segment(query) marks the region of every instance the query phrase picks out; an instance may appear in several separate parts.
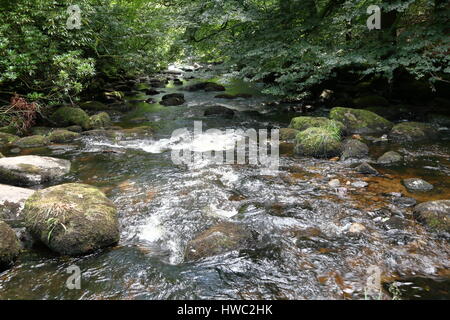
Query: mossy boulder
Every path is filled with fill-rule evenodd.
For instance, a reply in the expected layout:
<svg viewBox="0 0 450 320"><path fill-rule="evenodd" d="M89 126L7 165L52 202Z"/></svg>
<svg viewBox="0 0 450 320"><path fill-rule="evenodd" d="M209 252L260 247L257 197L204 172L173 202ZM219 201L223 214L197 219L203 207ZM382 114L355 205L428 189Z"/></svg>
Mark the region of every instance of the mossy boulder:
<svg viewBox="0 0 450 320"><path fill-rule="evenodd" d="M21 138L13 142L12 145L13 145L20 148L28 148L39 147L43 146L48 145L49 141L46 137L39 135L32 135L34 136L29 136Z"/></svg>
<svg viewBox="0 0 450 320"><path fill-rule="evenodd" d="M12 134L0 132L0 146L9 144L14 142L20 139L21 138L17 136Z"/></svg>
<svg viewBox="0 0 450 320"><path fill-rule="evenodd" d="M14 231L4 221L0 221L0 272L10 267L17 258L20 252L20 245L16 235Z"/></svg>
<svg viewBox="0 0 450 320"><path fill-rule="evenodd" d="M217 255L244 247L246 243L248 243L251 238L251 233L245 228L234 223L225 222L214 226L203 232L194 239L189 242L185 254L185 260L190 261L197 260L205 257Z"/></svg>
<svg viewBox="0 0 450 320"><path fill-rule="evenodd" d="M429 226L434 229L441 231L445 231L450 232L450 200L439 200L435 201L431 201L419 204L414 209L414 217L419 221Z"/></svg>
<svg viewBox="0 0 450 320"><path fill-rule="evenodd" d="M90 119L86 112L82 109L73 107L65 106L60 108L50 116L50 120L58 126L61 127L65 127L73 125L78 125L85 129L89 129Z"/></svg>
<svg viewBox="0 0 450 320"><path fill-rule="evenodd" d="M338 121L344 124L346 128L349 133L366 134L380 134L388 132L393 126L393 123L378 115L372 112L367 110L336 107L331 110L330 114L330 118L334 120Z"/></svg>
<svg viewBox="0 0 450 320"><path fill-rule="evenodd" d="M79 137L80 137L80 134L78 133L62 129L61 129L53 131L49 134L48 138L51 142L56 143L63 143L70 142Z"/></svg>
<svg viewBox="0 0 450 320"><path fill-rule="evenodd" d="M377 163L380 164L384 165L397 164L403 161L403 156L398 153L394 151L389 151L385 153L377 159Z"/></svg>
<svg viewBox="0 0 450 320"><path fill-rule="evenodd" d="M102 112L100 113L99 113L90 117L89 124L89 128L92 129L96 129L105 128L111 125L111 119L107 112Z"/></svg>
<svg viewBox="0 0 450 320"><path fill-rule="evenodd" d="M84 110L95 111L101 111L106 110L108 109L107 105L101 102L97 101L87 101L79 104L80 108Z"/></svg>
<svg viewBox="0 0 450 320"><path fill-rule="evenodd" d="M343 143L342 148L341 160L352 159L360 159L365 158L369 155L369 150L368 146L364 143L356 139L348 139Z"/></svg>
<svg viewBox="0 0 450 320"><path fill-rule="evenodd" d="M290 128L282 128L280 129L279 130L279 136L280 140L285 141L290 141L295 139L297 135L300 131L296 129Z"/></svg>
<svg viewBox="0 0 450 320"><path fill-rule="evenodd" d="M392 141L401 143L408 142L415 142L422 141L434 138L439 134L438 130L429 124L417 122L405 122L395 125L389 133L389 137Z"/></svg>
<svg viewBox="0 0 450 320"><path fill-rule="evenodd" d="M69 183L41 190L32 195L26 202L23 212L26 228L35 238L43 243L52 250L60 254L73 256L86 254L95 250L116 244L119 240L119 227L116 207L98 188L83 184Z"/></svg>
<svg viewBox="0 0 450 320"><path fill-rule="evenodd" d="M353 102L354 106L358 108L364 108L377 106L380 107L385 107L389 105L389 103L387 99L381 96L375 95L369 95L367 96L362 96L354 99Z"/></svg>
<svg viewBox="0 0 450 320"><path fill-rule="evenodd" d="M340 154L341 148L341 144L340 137L339 133L329 130L325 128L320 128L312 127L314 128L309 128L297 134L295 141L295 145L294 150L295 154L303 156L326 157L336 156Z"/></svg>
<svg viewBox="0 0 450 320"><path fill-rule="evenodd" d="M22 186L23 185L36 185L44 183L44 182L53 181L65 175L70 171L71 163L67 160L47 157L34 156L30 155L28 156L8 157L0 159L0 182L9 184Z"/></svg>
<svg viewBox="0 0 450 320"><path fill-rule="evenodd" d="M295 129L301 131L305 130L312 127L336 127L343 131L345 130L345 125L339 121L331 120L327 118L323 117L318 117L302 116L300 117L296 117L292 119L289 128Z"/></svg>
<svg viewBox="0 0 450 320"><path fill-rule="evenodd" d="M38 126L37 127L33 127L30 129L30 133L33 135L38 135L45 136L51 133L54 129L50 127L46 127Z"/></svg>

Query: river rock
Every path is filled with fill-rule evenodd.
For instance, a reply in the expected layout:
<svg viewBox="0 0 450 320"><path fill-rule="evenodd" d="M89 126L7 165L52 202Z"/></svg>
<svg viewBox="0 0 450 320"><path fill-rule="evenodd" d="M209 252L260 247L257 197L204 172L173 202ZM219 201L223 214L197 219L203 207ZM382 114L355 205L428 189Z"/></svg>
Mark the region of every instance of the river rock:
<svg viewBox="0 0 450 320"><path fill-rule="evenodd" d="M63 129L60 129L53 131L49 134L48 138L50 142L57 143L63 143L70 142L80 137L80 134L78 133Z"/></svg>
<svg viewBox="0 0 450 320"><path fill-rule="evenodd" d="M341 160L344 160L352 158L355 159L360 159L365 158L369 155L369 150L368 146L364 143L356 139L347 139L349 140L345 141L342 147L342 151Z"/></svg>
<svg viewBox="0 0 450 320"><path fill-rule="evenodd" d="M337 107L330 110L330 118L334 120L338 121L344 124L346 128L349 133L368 134L380 134L388 132L393 126L391 122L370 111L359 109L354 109Z"/></svg>
<svg viewBox="0 0 450 320"><path fill-rule="evenodd" d="M429 124L416 122L404 122L394 126L390 132L388 136L392 141L401 143L408 142L414 142L426 140L434 138L438 135L438 130Z"/></svg>
<svg viewBox="0 0 450 320"><path fill-rule="evenodd" d="M14 142L20 139L21 138L17 136L12 134L0 132L0 147L4 145L6 145Z"/></svg>
<svg viewBox="0 0 450 320"><path fill-rule="evenodd" d="M26 227L34 237L59 254L75 256L89 253L95 250L116 244L119 240L119 227L116 208L112 202L97 188L83 184L70 183L52 187L38 191L27 200L23 212Z"/></svg>
<svg viewBox="0 0 450 320"><path fill-rule="evenodd" d="M218 115L222 116L226 118L231 118L235 115L235 111L226 107L217 105L219 106L211 106L206 108L204 112L204 115L207 116Z"/></svg>
<svg viewBox="0 0 450 320"><path fill-rule="evenodd" d="M87 101L85 102L79 104L79 105L81 109L85 110L96 111L101 111L109 109L107 108L109 107L105 104L101 102L97 101Z"/></svg>
<svg viewBox="0 0 450 320"><path fill-rule="evenodd" d="M160 103L161 105L168 106L176 106L181 105L185 103L184 95L179 93L172 93L174 94L169 94L162 97L162 101Z"/></svg>
<svg viewBox="0 0 450 320"><path fill-rule="evenodd" d="M6 269L11 266L18 256L20 252L20 245L16 235L14 231L4 221L0 221L0 272Z"/></svg>
<svg viewBox="0 0 450 320"><path fill-rule="evenodd" d="M377 163L385 165L398 163L402 161L403 161L403 157L398 153L394 151L390 151L388 152L387 152L377 159Z"/></svg>
<svg viewBox="0 0 450 320"><path fill-rule="evenodd" d="M412 178L408 179L404 179L402 182L409 192L425 192L433 190L433 185L420 178Z"/></svg>
<svg viewBox="0 0 450 320"><path fill-rule="evenodd" d="M50 117L50 120L59 127L66 127L72 125L78 125L85 129L89 129L89 121L90 119L86 112L83 109L74 107L64 106L55 111Z"/></svg>
<svg viewBox="0 0 450 320"><path fill-rule="evenodd" d="M108 113L104 112L100 112L102 113L99 113L90 117L89 122L89 128L92 129L98 129L105 128L111 125L111 119Z"/></svg>
<svg viewBox="0 0 450 320"><path fill-rule="evenodd" d="M444 230L450 233L450 200L439 200L435 201L431 201L419 204L414 209L414 216L418 221L422 222L435 229L440 230Z"/></svg>
<svg viewBox="0 0 450 320"><path fill-rule="evenodd" d="M15 220L19 219L20 214L23 209L25 202L35 191L30 189L22 188L6 185L0 184L0 220Z"/></svg>
<svg viewBox="0 0 450 320"><path fill-rule="evenodd" d="M312 127L317 127L324 128L335 127L339 128L342 133L345 130L345 126L341 122L333 120L323 117L318 117L303 116L299 117L296 117L291 120L289 127L297 130L302 131Z"/></svg>
<svg viewBox="0 0 450 320"><path fill-rule="evenodd" d="M29 136L21 138L13 142L12 145L21 148L26 148L41 147L46 145L50 142L49 141L46 137L39 135L32 135L34 136Z"/></svg>
<svg viewBox="0 0 450 320"><path fill-rule="evenodd" d="M35 156L30 155L26 156L9 157L0 159L0 182L16 185L35 185L54 180L61 177L69 172L71 166L70 161L56 158Z"/></svg>
<svg viewBox="0 0 450 320"><path fill-rule="evenodd" d="M379 174L379 172L369 164L367 162L363 162L363 163L356 167L355 170L360 173L362 174L366 174L377 175Z"/></svg>
<svg viewBox="0 0 450 320"><path fill-rule="evenodd" d="M331 157L339 155L341 150L341 145L340 136L331 131L324 128L317 128L313 127L300 132L296 137L294 150L295 154L303 156L326 157Z"/></svg>
<svg viewBox="0 0 450 320"><path fill-rule="evenodd" d="M280 140L285 141L293 141L297 135L300 131L296 129L290 128L280 128L279 131L279 136Z"/></svg>
<svg viewBox="0 0 450 320"><path fill-rule="evenodd" d="M217 255L244 247L251 237L250 232L245 228L233 223L225 222L214 226L203 232L194 239L189 242L185 254L185 260L189 261L196 260L206 257Z"/></svg>

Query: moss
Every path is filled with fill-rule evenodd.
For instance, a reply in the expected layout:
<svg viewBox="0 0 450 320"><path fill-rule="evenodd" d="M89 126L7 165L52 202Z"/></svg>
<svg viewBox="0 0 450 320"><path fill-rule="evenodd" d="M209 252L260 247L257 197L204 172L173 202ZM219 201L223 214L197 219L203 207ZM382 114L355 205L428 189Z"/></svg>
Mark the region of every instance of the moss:
<svg viewBox="0 0 450 320"><path fill-rule="evenodd" d="M101 113L91 116L89 122L89 127L92 129L96 129L103 128L107 127L111 125L111 120L109 115L105 112L101 112Z"/></svg>
<svg viewBox="0 0 450 320"><path fill-rule="evenodd" d="M389 134L389 138L395 142L412 142L421 141L433 138L437 136L438 132L434 127L430 125L425 123L413 122L404 122L394 126Z"/></svg>
<svg viewBox="0 0 450 320"><path fill-rule="evenodd" d="M7 144L12 143L20 139L18 136L12 134L6 133L4 133L0 132L0 144L3 145Z"/></svg>
<svg viewBox="0 0 450 320"><path fill-rule="evenodd" d="M100 248L114 244L119 240L119 234L116 208L110 200L98 189L89 185L72 183L57 186L38 191L27 200L23 212L27 229L37 238L51 249L61 254L74 255L84 254Z"/></svg>
<svg viewBox="0 0 450 320"><path fill-rule="evenodd" d="M70 142L79 137L81 135L78 133L73 132L66 130L65 130L59 129L61 130L56 130L51 133L50 133L49 137L48 137L51 142L57 143L61 143Z"/></svg>
<svg viewBox="0 0 450 320"><path fill-rule="evenodd" d="M55 112L50 116L50 120L60 127L64 127L72 125L80 125L84 129L89 129L89 116L81 108L67 107L61 107Z"/></svg>
<svg viewBox="0 0 450 320"><path fill-rule="evenodd" d="M32 127L30 131L32 135L38 135L45 136L49 134L53 131L53 128L47 127Z"/></svg>
<svg viewBox="0 0 450 320"><path fill-rule="evenodd" d="M279 131L279 136L280 140L285 141L294 140L297 135L300 131L296 129L288 128L281 128Z"/></svg>
<svg viewBox="0 0 450 320"><path fill-rule="evenodd" d="M341 147L340 135L338 133L326 128L309 128L297 134L296 139L294 151L297 155L323 157L337 156L340 153Z"/></svg>
<svg viewBox="0 0 450 320"><path fill-rule="evenodd" d="M331 110L330 114L330 118L334 120L342 122L351 133L371 134L374 133L384 133L390 130L394 126L391 122L380 116L370 111L359 109L344 108L340 107L336 107Z"/></svg>
<svg viewBox="0 0 450 320"><path fill-rule="evenodd" d="M0 272L7 268L15 261L18 256L20 252L20 247L19 242L15 233L4 221L0 221Z"/></svg>
<svg viewBox="0 0 450 320"><path fill-rule="evenodd" d="M360 108L373 107L385 107L389 105L389 102L384 97L376 95L370 95L368 96L364 96L353 99L353 103L356 107Z"/></svg>
<svg viewBox="0 0 450 320"><path fill-rule="evenodd" d="M19 139L19 140L13 142L13 145L22 148L28 148L44 146L48 144L49 142L47 138L43 136L39 135L35 135L31 136L25 137Z"/></svg>
<svg viewBox="0 0 450 320"><path fill-rule="evenodd" d="M345 128L344 124L338 121L331 120L327 118L323 117L315 117L303 116L301 117L297 117L292 119L289 127L297 130L302 131L312 127L321 127L334 126L338 127L343 132Z"/></svg>

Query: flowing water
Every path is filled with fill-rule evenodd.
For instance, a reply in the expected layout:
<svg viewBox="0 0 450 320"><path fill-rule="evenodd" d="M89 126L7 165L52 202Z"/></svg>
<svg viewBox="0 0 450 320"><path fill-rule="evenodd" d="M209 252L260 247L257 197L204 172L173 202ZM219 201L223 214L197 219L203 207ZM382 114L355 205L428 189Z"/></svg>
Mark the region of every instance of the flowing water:
<svg viewBox="0 0 450 320"><path fill-rule="evenodd" d="M22 154L51 155L72 160L74 170L66 181L87 183L101 188L118 208L121 227L121 239L118 246L78 258L59 257L40 246L24 252L13 268L0 274L0 299L345 299L390 298L393 286L400 291L400 298L450 298L448 235L431 232L412 219L410 206L392 193L399 192L420 202L437 199L450 199L450 140L447 136L432 144L406 146L376 145L371 147L371 156L375 157L388 150L401 150L407 157L406 165L387 169L378 168L384 175L380 177L366 177L355 172L349 163L309 158L297 158L292 155L292 145L282 144L279 170L262 174L260 167L249 165L218 165L203 163L190 166L174 165L171 159L171 150L188 146L197 150L206 150L228 142L206 133L191 143L170 137L175 129L186 128L192 132L194 121L203 121L203 131L210 128L227 129L269 128L286 127L292 116L264 106L271 98L260 94L258 86L250 86L226 76L214 79L226 85L228 93L250 93L254 97L247 99L227 100L214 98L217 92L185 92L187 105L167 108L158 104L137 103L132 111L114 118L117 125L128 128L150 124L156 127L156 133L151 137L121 140L98 136L85 136L76 145L56 145L46 148L22 150ZM245 248L191 262L183 260L187 243L203 231L223 221L229 221L247 227L252 233L252 241ZM434 191L426 194L409 194L400 184L401 179L412 176L421 177L435 185ZM374 265L382 270L383 291L379 297L367 297L368 268ZM233 119L202 116L206 105L222 104L239 111ZM82 290L66 289L67 268L75 263L82 270ZM360 233L350 233L349 228L354 222L364 225L366 229ZM340 179L342 187L333 189L327 183L334 178ZM348 186L347 182L366 181L368 188ZM179 88L170 82L164 93L179 92ZM213 78L207 74L194 74L200 78Z"/></svg>

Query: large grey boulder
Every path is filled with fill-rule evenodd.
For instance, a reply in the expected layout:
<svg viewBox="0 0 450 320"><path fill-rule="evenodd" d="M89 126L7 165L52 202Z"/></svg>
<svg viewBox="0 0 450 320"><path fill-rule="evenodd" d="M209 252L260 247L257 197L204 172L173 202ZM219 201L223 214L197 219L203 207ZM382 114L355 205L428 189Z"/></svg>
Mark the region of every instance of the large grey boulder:
<svg viewBox="0 0 450 320"><path fill-rule="evenodd" d="M70 161L58 158L35 156L32 155L28 156L23 156L0 158L0 182L19 186L36 185L41 184L45 182L52 181L63 176L69 172L71 167Z"/></svg>
<svg viewBox="0 0 450 320"><path fill-rule="evenodd" d="M0 184L0 220L12 221L19 219L21 211L23 210L25 202L35 191L30 189L22 188L6 185Z"/></svg>

